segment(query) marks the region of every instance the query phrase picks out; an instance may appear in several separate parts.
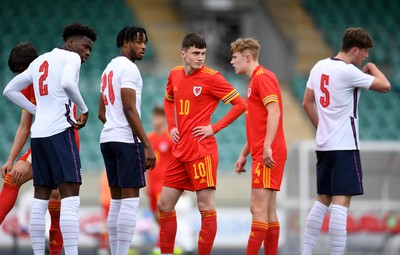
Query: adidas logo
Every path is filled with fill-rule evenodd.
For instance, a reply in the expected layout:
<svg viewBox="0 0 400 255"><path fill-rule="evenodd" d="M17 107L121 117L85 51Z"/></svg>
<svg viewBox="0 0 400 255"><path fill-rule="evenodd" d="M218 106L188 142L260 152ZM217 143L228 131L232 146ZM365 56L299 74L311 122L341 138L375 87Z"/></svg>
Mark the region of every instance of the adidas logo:
<svg viewBox="0 0 400 255"><path fill-rule="evenodd" d="M254 180L253 183L258 184L259 183L259 179L258 178Z"/></svg>
<svg viewBox="0 0 400 255"><path fill-rule="evenodd" d="M53 240L50 241L50 244L53 245L57 245L57 241L53 239Z"/></svg>
<svg viewBox="0 0 400 255"><path fill-rule="evenodd" d="M253 231L251 231L250 236L251 237L255 237L255 235Z"/></svg>
<svg viewBox="0 0 400 255"><path fill-rule="evenodd" d="M200 181L200 184L202 184L206 182L204 178L203 177Z"/></svg>

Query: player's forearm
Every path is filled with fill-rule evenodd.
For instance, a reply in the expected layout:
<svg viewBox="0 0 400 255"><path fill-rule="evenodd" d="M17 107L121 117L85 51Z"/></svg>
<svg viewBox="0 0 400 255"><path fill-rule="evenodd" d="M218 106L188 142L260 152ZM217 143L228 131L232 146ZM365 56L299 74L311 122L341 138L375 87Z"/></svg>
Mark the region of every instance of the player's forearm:
<svg viewBox="0 0 400 255"><path fill-rule="evenodd" d="M12 147L9 155L8 160L10 162L14 162L17 157L23 148L26 143L27 139L28 140L30 132L29 130L27 131L20 128L18 128L17 132L16 132Z"/></svg>
<svg viewBox="0 0 400 255"><path fill-rule="evenodd" d="M231 101L231 102L233 106L230 110L223 118L213 125L212 124L212 129L214 133L215 134L232 123L234 121L244 112L246 111L246 105L242 97L240 95Z"/></svg>

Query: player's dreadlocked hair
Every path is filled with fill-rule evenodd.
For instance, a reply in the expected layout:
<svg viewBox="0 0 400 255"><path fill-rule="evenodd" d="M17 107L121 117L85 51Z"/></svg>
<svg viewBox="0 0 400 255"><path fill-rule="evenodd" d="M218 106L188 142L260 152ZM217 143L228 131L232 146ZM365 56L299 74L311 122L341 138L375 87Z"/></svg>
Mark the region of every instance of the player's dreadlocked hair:
<svg viewBox="0 0 400 255"><path fill-rule="evenodd" d="M148 43L148 38L147 33L145 29L141 27L134 27L136 26L128 27L129 26L125 27L119 32L117 36L116 43L117 47L120 48L122 47L125 41L136 41Z"/></svg>
<svg viewBox="0 0 400 255"><path fill-rule="evenodd" d="M65 27L62 36L65 43L70 37L75 36L86 36L94 42L95 42L97 38L97 34L92 28L88 26L84 26L79 23L74 23Z"/></svg>
<svg viewBox="0 0 400 255"><path fill-rule="evenodd" d="M204 37L199 34L195 32L191 32L187 34L186 34L182 41L182 49L186 51L187 50L192 46L199 49L205 49L206 47L206 42Z"/></svg>
<svg viewBox="0 0 400 255"><path fill-rule="evenodd" d="M29 42L25 42L17 45L11 50L8 60L8 65L10 69L13 73L20 73L27 69L31 62L38 57L38 53L34 46L30 43Z"/></svg>

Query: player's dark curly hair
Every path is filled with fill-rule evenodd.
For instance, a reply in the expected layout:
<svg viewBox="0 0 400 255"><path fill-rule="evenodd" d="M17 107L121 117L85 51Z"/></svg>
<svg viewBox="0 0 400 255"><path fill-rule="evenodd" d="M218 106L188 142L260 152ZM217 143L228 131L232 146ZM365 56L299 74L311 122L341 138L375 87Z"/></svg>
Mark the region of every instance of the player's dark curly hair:
<svg viewBox="0 0 400 255"><path fill-rule="evenodd" d="M199 49L204 49L207 47L205 38L199 34L195 32L191 32L187 34L186 34L182 41L182 47L180 47L184 50L188 50L192 46Z"/></svg>
<svg viewBox="0 0 400 255"><path fill-rule="evenodd" d="M38 57L38 53L32 43L28 42L24 42L15 46L11 51L9 55L8 62L9 69L14 73L20 73L26 70L32 61Z"/></svg>
<svg viewBox="0 0 400 255"><path fill-rule="evenodd" d="M341 51L346 52L348 52L351 48L356 47L362 49L366 49L371 48L373 47L373 43L371 38L367 32L361 28L357 27L350 27L345 30L343 36L342 40Z"/></svg>
<svg viewBox="0 0 400 255"><path fill-rule="evenodd" d="M148 38L146 30L144 28L140 27L131 26L131 27L126 26L118 33L116 41L116 45L119 49L120 48L122 47L125 41L137 41L146 43L148 42Z"/></svg>
<svg viewBox="0 0 400 255"><path fill-rule="evenodd" d="M76 36L86 36L94 42L96 41L97 37L97 33L91 27L82 25L83 24L78 23L74 23L65 27L62 35L64 43L65 42L71 37Z"/></svg>

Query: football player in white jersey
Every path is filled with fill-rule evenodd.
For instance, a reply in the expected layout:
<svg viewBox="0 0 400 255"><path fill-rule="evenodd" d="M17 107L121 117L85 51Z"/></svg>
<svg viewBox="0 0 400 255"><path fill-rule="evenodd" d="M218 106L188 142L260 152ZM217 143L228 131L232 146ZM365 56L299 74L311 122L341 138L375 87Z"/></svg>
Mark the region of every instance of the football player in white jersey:
<svg viewBox="0 0 400 255"><path fill-rule="evenodd" d="M99 107L99 118L104 125L100 138L101 151L104 159L111 196L111 202L107 221L111 255L128 254L136 225L136 217L139 204L139 189L146 186L145 177L145 170L154 168L156 160L152 147L143 128L140 116L141 96L143 82L138 68L134 62L143 58L148 40L146 30L141 27L124 27L119 33L116 40L117 46L120 50L119 55L108 64L101 77Z"/></svg>
<svg viewBox="0 0 400 255"><path fill-rule="evenodd" d="M346 227L348 210L352 196L363 194L362 173L359 150L358 113L358 105L361 89L367 89L382 92L387 92L391 89L391 85L383 73L372 63L367 63L361 70L357 68L368 56L368 50L373 47L373 42L367 32L360 28L350 28L344 31L340 52L334 57L321 60L312 68L307 83L303 101L304 108L309 118L316 129L317 181L317 198L308 215L306 222L302 255L312 254L326 213L331 205L331 214L329 223L330 245L331 254L344 254L347 236Z"/></svg>
<svg viewBox="0 0 400 255"><path fill-rule="evenodd" d="M64 43L61 48L56 48L51 51L41 55L31 63L27 70L20 74L10 81L2 93L13 102L36 116L31 129L32 164L33 182L35 189L30 221L30 233L34 254L44 254L45 246L45 215L52 189L58 188L61 196L60 226L63 237L65 254L78 254L78 243L79 229L78 210L80 205L79 190L82 181L81 176L81 164L73 129L79 129L85 126L88 116L88 109L82 97L78 88L80 65L88 59L97 36L96 32L92 28L75 23L65 27L62 35ZM33 85L37 106L33 104L20 93L21 90L31 84ZM73 112L74 103L81 114L75 120Z"/></svg>

